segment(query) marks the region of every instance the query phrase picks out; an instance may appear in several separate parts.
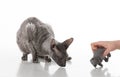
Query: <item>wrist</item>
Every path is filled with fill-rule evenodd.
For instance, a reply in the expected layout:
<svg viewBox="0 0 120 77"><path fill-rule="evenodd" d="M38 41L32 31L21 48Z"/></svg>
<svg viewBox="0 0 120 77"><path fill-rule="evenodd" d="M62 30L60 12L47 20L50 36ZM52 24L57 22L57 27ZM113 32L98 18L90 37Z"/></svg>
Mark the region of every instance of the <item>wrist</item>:
<svg viewBox="0 0 120 77"><path fill-rule="evenodd" d="M113 41L114 44L113 44L115 48L116 49L120 49L120 40Z"/></svg>

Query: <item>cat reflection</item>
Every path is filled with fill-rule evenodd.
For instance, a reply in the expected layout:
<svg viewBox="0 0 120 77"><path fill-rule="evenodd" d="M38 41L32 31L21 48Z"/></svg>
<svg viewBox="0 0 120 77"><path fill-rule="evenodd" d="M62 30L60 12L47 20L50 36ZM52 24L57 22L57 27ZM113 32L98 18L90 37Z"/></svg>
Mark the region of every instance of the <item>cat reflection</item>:
<svg viewBox="0 0 120 77"><path fill-rule="evenodd" d="M59 70L58 68L56 72L55 70L55 73L51 75L49 72L49 66L52 64L48 63L45 63L44 68L40 63L36 64L35 64L31 62L21 62L20 66L18 70L17 77L68 77L66 72L65 68L61 68L60 66Z"/></svg>
<svg viewBox="0 0 120 77"><path fill-rule="evenodd" d="M108 73L108 69L106 68L107 69L97 68L99 69L95 69L91 70L91 77L111 77L111 75L112 74Z"/></svg>
<svg viewBox="0 0 120 77"><path fill-rule="evenodd" d="M68 77L65 69L64 68L60 68L51 76L54 77Z"/></svg>

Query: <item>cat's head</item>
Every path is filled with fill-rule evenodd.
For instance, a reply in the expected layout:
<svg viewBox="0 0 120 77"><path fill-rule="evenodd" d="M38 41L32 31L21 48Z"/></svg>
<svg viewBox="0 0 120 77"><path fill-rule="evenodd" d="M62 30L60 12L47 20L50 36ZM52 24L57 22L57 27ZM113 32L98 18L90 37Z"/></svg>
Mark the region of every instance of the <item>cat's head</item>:
<svg viewBox="0 0 120 77"><path fill-rule="evenodd" d="M95 67L100 64L101 64L102 60L102 59L98 57L95 57L90 60L91 64Z"/></svg>
<svg viewBox="0 0 120 77"><path fill-rule="evenodd" d="M51 44L51 52L52 50L51 54L52 52L51 56L54 61L60 66L65 67L66 65L66 60L68 60L68 58L67 49L72 42L73 42L73 38L69 38L71 39L68 39L61 43L56 43L55 39L52 39Z"/></svg>

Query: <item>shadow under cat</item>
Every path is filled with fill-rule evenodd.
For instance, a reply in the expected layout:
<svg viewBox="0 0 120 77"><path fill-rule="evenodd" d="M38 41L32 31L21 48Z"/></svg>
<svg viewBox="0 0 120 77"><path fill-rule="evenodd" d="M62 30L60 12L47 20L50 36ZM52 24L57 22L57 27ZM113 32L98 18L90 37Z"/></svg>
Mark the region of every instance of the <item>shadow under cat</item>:
<svg viewBox="0 0 120 77"><path fill-rule="evenodd" d="M55 63L50 64L52 63L47 63L47 61L43 67L41 64L42 63L37 64L30 62L21 62L21 63L18 70L17 77L68 77L67 72L66 74L66 69L61 67L59 68L51 75L49 71L49 66L53 64L54 66Z"/></svg>

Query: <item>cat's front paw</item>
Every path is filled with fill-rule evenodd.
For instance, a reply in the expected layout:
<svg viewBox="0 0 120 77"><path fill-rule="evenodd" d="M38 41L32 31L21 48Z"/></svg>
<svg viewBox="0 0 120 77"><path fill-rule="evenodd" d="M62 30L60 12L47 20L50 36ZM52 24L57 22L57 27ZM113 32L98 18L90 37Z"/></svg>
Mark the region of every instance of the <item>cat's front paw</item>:
<svg viewBox="0 0 120 77"><path fill-rule="evenodd" d="M37 59L33 59L33 63L39 63L39 60Z"/></svg>
<svg viewBox="0 0 120 77"><path fill-rule="evenodd" d="M47 62L51 62L51 59L47 56L46 55L45 59Z"/></svg>
<svg viewBox="0 0 120 77"><path fill-rule="evenodd" d="M108 62L108 58L104 58L105 62Z"/></svg>
<svg viewBox="0 0 120 77"><path fill-rule="evenodd" d="M72 58L71 57L67 57L66 60L67 61L71 60Z"/></svg>
<svg viewBox="0 0 120 77"><path fill-rule="evenodd" d="M110 52L107 56L107 57L111 57L111 56Z"/></svg>

